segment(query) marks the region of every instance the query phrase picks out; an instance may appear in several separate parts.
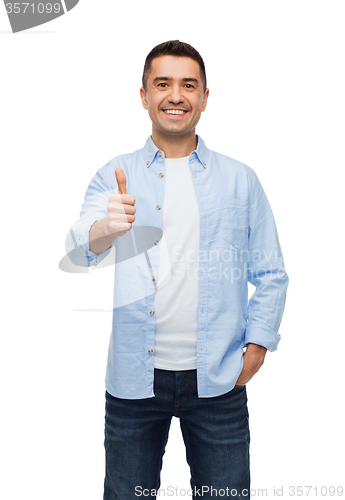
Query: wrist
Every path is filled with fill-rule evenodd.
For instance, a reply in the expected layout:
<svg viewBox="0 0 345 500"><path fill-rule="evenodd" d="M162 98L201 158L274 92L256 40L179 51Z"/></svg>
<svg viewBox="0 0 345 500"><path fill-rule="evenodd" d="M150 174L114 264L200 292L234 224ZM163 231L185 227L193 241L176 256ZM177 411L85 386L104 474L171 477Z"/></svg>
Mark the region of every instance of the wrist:
<svg viewBox="0 0 345 500"><path fill-rule="evenodd" d="M249 349L254 351L255 350L259 352L267 352L267 348L258 344L252 343L248 343L247 346L247 350Z"/></svg>
<svg viewBox="0 0 345 500"><path fill-rule="evenodd" d="M113 234L110 229L109 224L109 220L110 219L106 218L102 220L102 231L104 234L104 236L109 236Z"/></svg>

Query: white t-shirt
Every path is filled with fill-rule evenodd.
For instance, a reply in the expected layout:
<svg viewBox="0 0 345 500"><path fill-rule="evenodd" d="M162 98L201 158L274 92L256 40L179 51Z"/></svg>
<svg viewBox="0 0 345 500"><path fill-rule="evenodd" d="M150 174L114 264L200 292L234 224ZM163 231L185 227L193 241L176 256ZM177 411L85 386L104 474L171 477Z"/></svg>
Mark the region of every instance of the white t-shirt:
<svg viewBox="0 0 345 500"><path fill-rule="evenodd" d="M154 354L154 364L155 368L170 370L187 370L196 368L198 285L200 219L198 204L189 163L189 157L165 159L166 171L165 188L162 223L163 237L166 241L171 267L171 279L161 288L157 288L155 302L156 326ZM161 270L162 258L159 265Z"/></svg>

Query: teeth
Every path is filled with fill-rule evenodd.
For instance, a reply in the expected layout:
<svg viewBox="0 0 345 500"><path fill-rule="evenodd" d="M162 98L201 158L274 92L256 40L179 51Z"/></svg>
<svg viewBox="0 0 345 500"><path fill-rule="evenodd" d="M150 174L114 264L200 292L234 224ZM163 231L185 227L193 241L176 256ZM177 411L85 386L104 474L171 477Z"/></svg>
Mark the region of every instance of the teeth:
<svg viewBox="0 0 345 500"><path fill-rule="evenodd" d="M183 114L186 112L182 110L165 110L166 113L173 114Z"/></svg>

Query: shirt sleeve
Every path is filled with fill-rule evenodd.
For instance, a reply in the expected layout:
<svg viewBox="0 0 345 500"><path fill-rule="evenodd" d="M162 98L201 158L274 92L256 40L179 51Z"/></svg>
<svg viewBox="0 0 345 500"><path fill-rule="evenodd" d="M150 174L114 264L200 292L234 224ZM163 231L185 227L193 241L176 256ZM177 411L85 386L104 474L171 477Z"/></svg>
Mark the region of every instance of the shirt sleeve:
<svg viewBox="0 0 345 500"><path fill-rule="evenodd" d="M249 237L247 279L256 288L248 303L247 314L247 325L245 335L245 345L252 343L264 346L270 351L276 350L281 337L278 331L281 321L285 305L286 295L289 280L286 272L274 218L270 205L259 180L254 171L250 169L251 195L249 213Z"/></svg>
<svg viewBox="0 0 345 500"><path fill-rule="evenodd" d="M87 189L79 218L70 229L67 235L65 246L66 251L70 259L74 265L85 267L95 266L103 260L110 252L113 245L108 249L100 254L96 254L90 251L89 246L89 232L93 224L100 219L107 217L107 209L109 196L115 192L107 176L106 167L102 167L96 174L91 181Z"/></svg>

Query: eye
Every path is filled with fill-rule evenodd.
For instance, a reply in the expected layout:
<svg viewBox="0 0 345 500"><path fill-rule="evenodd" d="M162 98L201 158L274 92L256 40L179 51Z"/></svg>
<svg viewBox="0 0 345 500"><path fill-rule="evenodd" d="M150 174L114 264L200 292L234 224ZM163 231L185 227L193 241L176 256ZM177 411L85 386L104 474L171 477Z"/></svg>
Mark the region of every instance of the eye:
<svg viewBox="0 0 345 500"><path fill-rule="evenodd" d="M186 84L186 86L189 90L190 89L195 87L191 84Z"/></svg>
<svg viewBox="0 0 345 500"><path fill-rule="evenodd" d="M167 83L163 82L162 82L158 84L158 86L162 86L164 89L166 85L167 87Z"/></svg>

